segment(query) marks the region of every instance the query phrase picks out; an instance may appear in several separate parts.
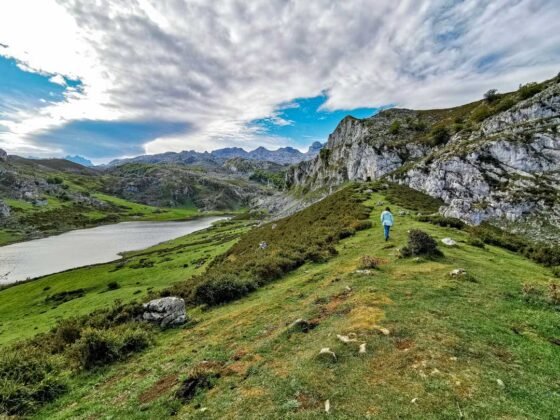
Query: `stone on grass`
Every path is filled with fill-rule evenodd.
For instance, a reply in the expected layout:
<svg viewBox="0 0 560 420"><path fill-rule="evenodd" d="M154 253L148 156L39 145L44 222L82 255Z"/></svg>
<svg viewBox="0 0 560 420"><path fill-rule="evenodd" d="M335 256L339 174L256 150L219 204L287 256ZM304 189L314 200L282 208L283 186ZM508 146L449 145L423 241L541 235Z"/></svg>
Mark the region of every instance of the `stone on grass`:
<svg viewBox="0 0 560 420"><path fill-rule="evenodd" d="M144 311L142 315L143 320L156 323L163 328L184 324L187 320L185 309L185 303L182 298L174 297L166 297L153 300L143 305Z"/></svg>
<svg viewBox="0 0 560 420"><path fill-rule="evenodd" d="M337 361L337 358L335 353L328 348L322 348L319 353L319 356L324 357L326 357L334 361Z"/></svg>
<svg viewBox="0 0 560 420"><path fill-rule="evenodd" d="M357 340L356 334L355 333L351 333L347 335L341 335L337 334L337 338L344 343L356 342Z"/></svg>
<svg viewBox="0 0 560 420"><path fill-rule="evenodd" d="M325 403L325 412L328 413L330 412L330 400L326 400Z"/></svg>
<svg viewBox="0 0 560 420"><path fill-rule="evenodd" d="M448 246L455 246L457 244L456 241L448 237L441 239L441 242Z"/></svg>
<svg viewBox="0 0 560 420"><path fill-rule="evenodd" d="M264 250L268 248L268 243L264 241L263 241L259 243L259 248L262 250Z"/></svg>
<svg viewBox="0 0 560 420"><path fill-rule="evenodd" d="M501 388L505 387L505 386L504 382L501 379L497 379L497 382L498 386L503 387Z"/></svg>
<svg viewBox="0 0 560 420"><path fill-rule="evenodd" d="M382 334L386 336L390 335L390 330L386 328L378 326L375 326L375 330Z"/></svg>
<svg viewBox="0 0 560 420"><path fill-rule="evenodd" d="M362 354L366 353L366 343L361 343L359 349L359 353Z"/></svg>
<svg viewBox="0 0 560 420"><path fill-rule="evenodd" d="M0 201L0 218L6 218L10 216L11 212L11 211L10 207L1 200Z"/></svg>
<svg viewBox="0 0 560 420"><path fill-rule="evenodd" d="M461 268L458 268L453 270L449 273L451 277L456 277L465 276L467 273L465 269Z"/></svg>

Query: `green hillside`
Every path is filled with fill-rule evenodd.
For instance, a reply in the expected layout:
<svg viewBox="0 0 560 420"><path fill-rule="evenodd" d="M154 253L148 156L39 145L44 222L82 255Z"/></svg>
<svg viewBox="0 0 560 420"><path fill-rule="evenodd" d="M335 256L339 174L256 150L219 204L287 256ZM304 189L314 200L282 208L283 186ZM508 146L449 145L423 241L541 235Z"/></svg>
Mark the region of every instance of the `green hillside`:
<svg viewBox="0 0 560 420"><path fill-rule="evenodd" d="M327 399L332 418L555 418L560 404L560 305L559 281L549 269L502 248L483 244L468 232L420 221L416 213L431 212L432 203L411 196L409 200L400 197L399 205L388 201L385 189L369 194L363 184L356 193L338 195L338 208L332 199L317 204L307 213L319 215L316 220L299 215L276 226L290 232L291 241L305 242L312 236L322 250L322 205L349 222L362 211L362 205L373 209L370 216L372 228L351 229L323 258L306 257L297 264L283 266L281 274L255 283L249 295L219 306L199 305L185 289L191 283L193 290L204 283L204 275L188 279L196 270L178 274L182 264L208 252L215 256L229 248L229 253L209 264L210 281L215 281L232 266L245 267L239 260L245 245L271 225L263 225L244 235L245 226L239 222L182 238L159 249L172 249L179 244L183 254L146 252L150 260L162 261L159 269L125 267L112 273L115 263L44 278L39 282L0 291L0 307L18 296L23 308L5 309L1 320L13 318L0 336L4 343L18 338L15 330L27 333L33 322L42 332L52 325L56 316L71 315L63 309L83 300L91 310L98 306L99 291L105 286L101 278L118 282L123 288L105 294L110 298L132 299L135 289L143 290L152 282L162 289L183 277L188 281L172 289L186 294L192 321L183 328L163 331L146 330L154 342L142 351L114 363L86 370L68 364L64 369L51 371L62 388L49 388L58 398L33 412L36 418L165 418L173 415L179 418L324 418ZM444 256L398 258L411 229L420 229L436 239ZM42 306L40 292L50 286L61 290L77 280L84 289L91 278L95 288L85 296L62 304L54 309ZM397 220L390 242L384 242L378 219L379 212L389 204ZM0 362L0 378L4 381L3 395L13 379L6 355ZM72 361L72 346L53 357ZM439 241L448 236L458 243L448 248ZM48 348L51 339L46 335L36 341ZM467 273L453 278L449 272L461 268ZM328 348L337 355L319 355L321 348ZM221 236L223 241L219 248L209 244ZM270 258L282 251L269 246ZM24 295L37 295L25 305ZM346 336L351 342L343 343L336 335ZM308 321L290 328L296 319ZM212 250L197 248L201 241ZM367 351L358 353L363 342ZM20 321L27 313L30 321Z"/></svg>

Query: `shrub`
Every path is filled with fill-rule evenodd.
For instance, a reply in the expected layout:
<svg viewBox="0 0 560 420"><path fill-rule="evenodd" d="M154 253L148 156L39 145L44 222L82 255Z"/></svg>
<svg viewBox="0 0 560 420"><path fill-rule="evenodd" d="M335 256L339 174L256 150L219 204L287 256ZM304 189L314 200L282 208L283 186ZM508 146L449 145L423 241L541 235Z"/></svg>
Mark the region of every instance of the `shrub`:
<svg viewBox="0 0 560 420"><path fill-rule="evenodd" d="M479 122L480 122L492 115L492 112L490 108L487 104L482 104L473 110L471 116L474 121Z"/></svg>
<svg viewBox="0 0 560 420"><path fill-rule="evenodd" d="M426 222L444 227L449 227L458 229L462 229L467 225L459 219L447 217L439 215L424 215L419 217L418 215L417 220L421 222Z"/></svg>
<svg viewBox="0 0 560 420"><path fill-rule="evenodd" d="M225 277L213 279L212 281L202 283L195 288L194 295L195 301L198 303L212 305L216 305L232 301L240 298L255 290L256 289L256 285L248 281L243 281L236 279L231 276L224 276Z"/></svg>
<svg viewBox="0 0 560 420"><path fill-rule="evenodd" d="M116 290L120 288L120 286L118 282L116 281L112 281L107 284L107 289L110 290Z"/></svg>
<svg viewBox="0 0 560 420"><path fill-rule="evenodd" d="M519 96L522 100L527 99L533 96L542 91L542 86L534 82L532 82L524 85L520 85L518 92Z"/></svg>
<svg viewBox="0 0 560 420"><path fill-rule="evenodd" d="M450 136L449 132L446 127L442 126L437 126L431 131L430 135L430 139L431 139L430 143L435 146L444 144L448 142L450 138Z"/></svg>
<svg viewBox="0 0 560 420"><path fill-rule="evenodd" d="M556 283L550 283L548 289L548 298L550 303L554 305L560 305L560 286Z"/></svg>
<svg viewBox="0 0 560 420"><path fill-rule="evenodd" d="M70 353L71 357L76 363L79 368L86 369L91 369L98 366L102 366L127 357L132 353L140 351L149 346L152 341L151 337L146 328L138 324L130 324L107 330L95 329L90 327L86 328L82 331L81 337L72 347Z"/></svg>
<svg viewBox="0 0 560 420"><path fill-rule="evenodd" d="M390 184L385 194L387 199L392 203L413 211L429 213L437 212L443 204L442 200L432 197L420 191L415 190L403 185L397 184Z"/></svg>
<svg viewBox="0 0 560 420"><path fill-rule="evenodd" d="M484 242L479 239L475 238L470 238L467 243L472 246L480 248L485 248L485 246Z"/></svg>
<svg viewBox="0 0 560 420"><path fill-rule="evenodd" d="M399 133L400 129L401 126L399 121L398 120L394 120L391 124L388 131L389 131L390 134L395 135Z"/></svg>
<svg viewBox="0 0 560 420"><path fill-rule="evenodd" d="M560 266L556 266L551 269L552 273L555 277L560 278Z"/></svg>
<svg viewBox="0 0 560 420"><path fill-rule="evenodd" d="M401 250L401 254L403 257L416 256L440 256L442 255L441 251L437 248L437 243L430 235L423 231L415 229L410 231L409 234L407 246Z"/></svg>
<svg viewBox="0 0 560 420"><path fill-rule="evenodd" d="M57 373L61 370L60 362L58 358L34 351L28 347L9 350L4 349L0 355L0 415L19 416L31 413L42 404L52 401L67 390L67 386L61 375Z"/></svg>
<svg viewBox="0 0 560 420"><path fill-rule="evenodd" d="M505 111L509 109L515 105L515 101L511 98L506 97L501 100L500 101L496 106L496 111L501 112Z"/></svg>
<svg viewBox="0 0 560 420"><path fill-rule="evenodd" d="M499 99L499 97L497 89L489 89L484 95L484 100L489 103L492 103Z"/></svg>
<svg viewBox="0 0 560 420"><path fill-rule="evenodd" d="M360 258L359 268L362 269L374 269L378 267L380 265L381 261L379 258L372 256L365 255Z"/></svg>

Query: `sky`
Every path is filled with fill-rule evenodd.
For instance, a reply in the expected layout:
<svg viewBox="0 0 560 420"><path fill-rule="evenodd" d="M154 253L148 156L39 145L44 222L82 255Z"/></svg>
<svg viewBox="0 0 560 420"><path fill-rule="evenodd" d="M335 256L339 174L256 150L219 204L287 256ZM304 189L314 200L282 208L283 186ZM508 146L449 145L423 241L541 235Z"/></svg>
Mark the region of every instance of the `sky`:
<svg viewBox="0 0 560 420"><path fill-rule="evenodd" d="M363 118L391 106L421 109L448 107L480 99L485 91L495 88L503 92L515 89L522 83L553 78L560 70L560 2L556 0L318 0L314 1L292 0L1 0L0 5L0 148L24 156L44 157L82 155L100 164L115 158L172 151L192 150L203 151L224 147L271 148L290 146L304 150L314 141L324 142L345 114Z"/></svg>

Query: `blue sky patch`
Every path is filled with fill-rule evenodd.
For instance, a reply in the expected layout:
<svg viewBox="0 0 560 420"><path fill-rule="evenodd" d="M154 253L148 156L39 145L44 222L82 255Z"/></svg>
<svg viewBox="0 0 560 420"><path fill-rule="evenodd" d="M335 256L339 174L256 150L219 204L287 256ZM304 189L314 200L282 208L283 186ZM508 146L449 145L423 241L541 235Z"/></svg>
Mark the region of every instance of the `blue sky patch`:
<svg viewBox="0 0 560 420"><path fill-rule="evenodd" d="M139 155L144 153L143 144L159 137L188 132L189 127L186 123L178 122L152 121L103 121L81 120L74 121L45 133L38 135L33 139L35 143L42 146L50 146L61 148L68 154L77 154L93 159L106 159L121 156Z"/></svg>
<svg viewBox="0 0 560 420"><path fill-rule="evenodd" d="M292 139L299 146L304 147L309 145L315 141L325 142L330 134L345 116L349 115L359 118L364 118L369 117L377 113L381 109L377 108L358 108L350 110L340 110L332 111L320 110L320 107L327 101L328 97L324 94L319 96L308 98L299 98L279 108L276 118L268 118L254 121L254 124L262 128L268 134Z"/></svg>
<svg viewBox="0 0 560 420"><path fill-rule="evenodd" d="M79 90L82 87L80 81L66 79L67 86L65 86L49 81L53 75L35 73L22 70L17 64L16 60L0 56L0 119L9 119L10 115L20 110L26 110L43 107L55 102L59 102L64 100L64 93L68 86L73 87Z"/></svg>

